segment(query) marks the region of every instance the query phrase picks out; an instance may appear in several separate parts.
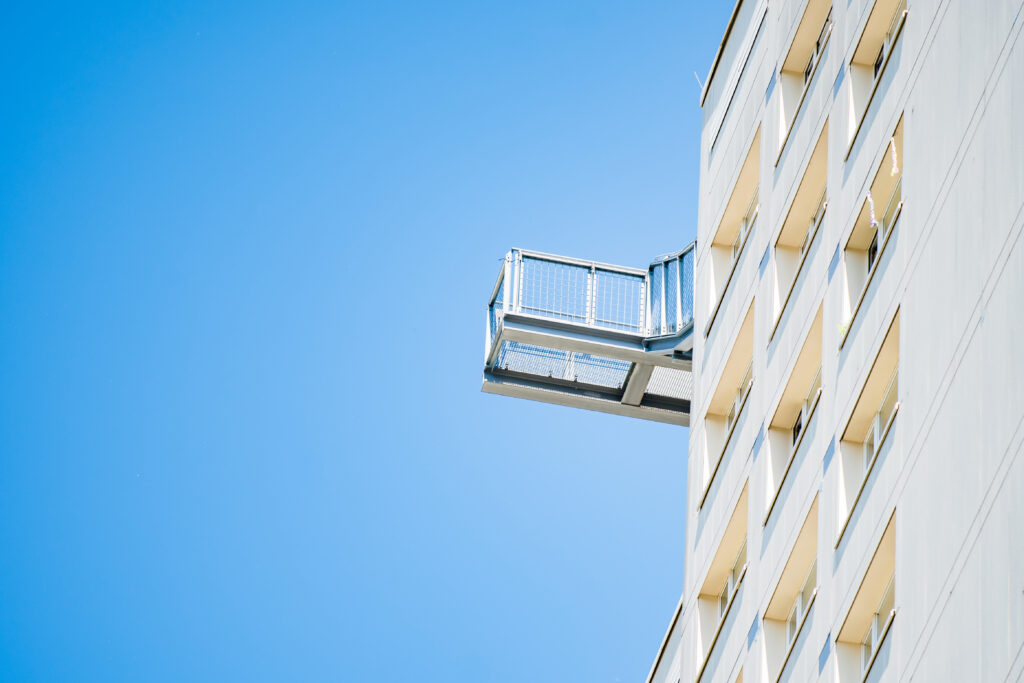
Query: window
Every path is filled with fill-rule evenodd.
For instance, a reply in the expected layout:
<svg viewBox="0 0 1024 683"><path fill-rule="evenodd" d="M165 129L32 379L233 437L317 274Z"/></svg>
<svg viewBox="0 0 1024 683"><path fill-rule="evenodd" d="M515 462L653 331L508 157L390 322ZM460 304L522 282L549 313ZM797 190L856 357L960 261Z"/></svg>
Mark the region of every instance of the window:
<svg viewBox="0 0 1024 683"><path fill-rule="evenodd" d="M763 448L767 450L765 461L765 499L767 503L763 524L767 523L787 477L801 449L806 453L813 443L815 426L813 419L821 395L822 379L822 354L823 308L820 304L787 379L777 406L768 426Z"/></svg>
<svg viewBox="0 0 1024 683"><path fill-rule="evenodd" d="M884 648L895 617L897 601L895 578L895 527L893 515L890 519L874 552L836 639L840 683L860 683L869 673L881 675L884 671L873 671L877 666L889 666L889 658L879 658L879 653Z"/></svg>
<svg viewBox="0 0 1024 683"><path fill-rule="evenodd" d="M747 236L751 231L756 222L759 208L757 191L755 191L745 214L742 220L731 250L731 257L734 265L745 242Z"/></svg>
<svg viewBox="0 0 1024 683"><path fill-rule="evenodd" d="M887 589L878 607L871 617L870 624L862 641L861 650L861 673L866 676L881 643L887 631L888 624L895 614L894 597L894 580L890 579Z"/></svg>
<svg viewBox="0 0 1024 683"><path fill-rule="evenodd" d="M886 60L893 48L907 8L906 0L901 0L893 13L888 27L873 64L872 77L876 83L881 73Z"/></svg>
<svg viewBox="0 0 1024 683"><path fill-rule="evenodd" d="M697 652L702 662L697 677L698 681L704 672L716 643L737 601L747 568L747 537L748 485L745 484L733 509L699 591L697 603Z"/></svg>
<svg viewBox="0 0 1024 683"><path fill-rule="evenodd" d="M818 498L816 495L808 511L763 615L764 639L768 680L778 680L784 671L811 613L817 594L817 576Z"/></svg>
<svg viewBox="0 0 1024 683"><path fill-rule="evenodd" d="M828 122L822 128L808 161L774 243L773 258L774 269L772 305L773 326L770 339L774 338L785 309L800 277L817 233L824 220L828 205L826 194L826 186L828 151Z"/></svg>
<svg viewBox="0 0 1024 683"><path fill-rule="evenodd" d="M820 224L824 216L827 206L826 195L824 190L819 197L814 213L807 225L807 229L802 240L798 255L802 259L806 254L810 241L811 236L815 230Z"/></svg>
<svg viewBox="0 0 1024 683"><path fill-rule="evenodd" d="M897 399L897 373L894 371L882 402L878 410L873 416L863 440L863 469L866 474L878 453L882 440L891 420L895 414Z"/></svg>
<svg viewBox="0 0 1024 683"><path fill-rule="evenodd" d="M842 305L844 322L840 331L840 346L844 345L854 318L857 314L878 268L883 254L890 238L898 225L903 206L902 195L902 150L903 130L901 118L893 134L887 142L883 157L864 199L859 213L844 248L845 282Z"/></svg>
<svg viewBox="0 0 1024 683"><path fill-rule="evenodd" d="M817 564L815 559L799 591L796 596L786 626L786 642L788 647L792 646L809 608L817 585L817 576L816 572Z"/></svg>
<svg viewBox="0 0 1024 683"><path fill-rule="evenodd" d="M794 447L798 444L802 431L803 426L809 418L809 416L820 394L821 386L821 370L819 366L807 395L803 401L792 431L793 435L793 443Z"/></svg>
<svg viewBox="0 0 1024 683"><path fill-rule="evenodd" d="M839 446L841 456L839 473L840 487L838 498L839 512L837 519L841 524L836 543L841 539L869 477L882 458L887 438L893 427L898 410L899 316L898 311L888 330L862 388L852 413L842 433Z"/></svg>
<svg viewBox="0 0 1024 683"><path fill-rule="evenodd" d="M722 373L707 405L705 421L703 452L703 491L698 507L703 506L723 457L736 438L735 433L740 431L746 404L749 399L753 383L753 346L754 306L751 302L732 347L723 365Z"/></svg>
<svg viewBox="0 0 1024 683"><path fill-rule="evenodd" d="M735 590L739 583L742 573L746 565L746 542L745 539L728 573L727 580L719 597L719 619L724 619L731 595Z"/></svg>
<svg viewBox="0 0 1024 683"><path fill-rule="evenodd" d="M821 56L823 49L831 31L832 25L832 11L830 6L828 13L815 42L814 49L808 60L804 70L804 85L808 84L814 72L814 68Z"/></svg>
<svg viewBox="0 0 1024 683"><path fill-rule="evenodd" d="M758 189L760 150L760 128L758 128L726 205L718 227L711 241L710 250L710 268L706 269L707 285L703 288L707 293L708 308L711 312L705 334L709 334L726 297L726 293L734 273L738 266L746 244L757 225L759 209Z"/></svg>
<svg viewBox="0 0 1024 683"><path fill-rule="evenodd" d="M777 165L803 102L811 85L814 75L821 60L832 29L832 8L830 0L809 0L798 25L790 48L780 68L778 79L777 97L779 122L778 129L778 155L775 161Z"/></svg>
<svg viewBox="0 0 1024 683"><path fill-rule="evenodd" d="M748 393L752 385L752 363L747 366L747 368L736 391L730 410L726 418L726 430L731 431L735 424L735 420L743 406Z"/></svg>
<svg viewBox="0 0 1024 683"><path fill-rule="evenodd" d="M874 230L871 231L871 241L867 249L867 266L865 275L865 279L867 279L867 275L872 271L878 252L878 233L881 227L878 223L873 223Z"/></svg>
<svg viewBox="0 0 1024 683"><path fill-rule="evenodd" d="M871 239L867 249L867 259L865 279L872 271L878 255L879 245L893 228L902 208L901 185L901 177L896 180L895 185L890 192L886 203L886 207L881 219L871 218L869 225L869 232ZM865 201L869 203L870 215L874 215L874 201L870 195Z"/></svg>
<svg viewBox="0 0 1024 683"><path fill-rule="evenodd" d="M898 58L898 39L901 34L907 12L906 0L876 0L849 65L848 91L849 115L849 146L847 158L888 65Z"/></svg>

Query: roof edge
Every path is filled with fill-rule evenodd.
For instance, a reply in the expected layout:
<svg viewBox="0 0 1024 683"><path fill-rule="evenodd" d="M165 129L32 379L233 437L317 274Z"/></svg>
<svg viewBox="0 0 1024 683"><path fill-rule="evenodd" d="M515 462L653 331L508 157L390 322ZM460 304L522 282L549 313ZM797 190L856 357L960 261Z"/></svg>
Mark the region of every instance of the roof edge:
<svg viewBox="0 0 1024 683"><path fill-rule="evenodd" d="M680 597L667 630L648 675L646 679L646 683L652 683L655 675L665 654L674 629L679 621L683 608L685 593Z"/></svg>
<svg viewBox="0 0 1024 683"><path fill-rule="evenodd" d="M741 6L744 0L737 0L722 39L717 50L707 78L703 86L700 98L700 106L703 107L711 83L715 75L727 42L735 25L739 12Z"/></svg>

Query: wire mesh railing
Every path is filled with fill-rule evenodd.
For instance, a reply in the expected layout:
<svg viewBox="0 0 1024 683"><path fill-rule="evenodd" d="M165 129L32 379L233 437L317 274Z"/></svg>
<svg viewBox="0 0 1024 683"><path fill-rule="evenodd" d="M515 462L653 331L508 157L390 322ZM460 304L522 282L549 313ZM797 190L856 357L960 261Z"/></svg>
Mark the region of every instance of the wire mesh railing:
<svg viewBox="0 0 1024 683"><path fill-rule="evenodd" d="M584 353L555 349L512 341L505 341L499 352L494 366L502 370L517 372L566 381L622 389L631 367L631 362Z"/></svg>
<svg viewBox="0 0 1024 683"><path fill-rule="evenodd" d="M652 293L650 308L648 312L647 336L656 336L676 334L693 322L694 250L692 246L682 251L659 258L649 267L647 277L648 287Z"/></svg>
<svg viewBox="0 0 1024 683"><path fill-rule="evenodd" d="M659 258L646 270L627 268L516 249L507 254L489 303L487 348L491 347L505 313L524 314L586 327L627 333L645 337L676 334L693 320L693 266L694 250L692 245L685 250Z"/></svg>
<svg viewBox="0 0 1024 683"><path fill-rule="evenodd" d="M516 259L517 283L513 302L515 311L574 323L589 324L591 317L592 291L594 287L592 269L568 263L519 255Z"/></svg>

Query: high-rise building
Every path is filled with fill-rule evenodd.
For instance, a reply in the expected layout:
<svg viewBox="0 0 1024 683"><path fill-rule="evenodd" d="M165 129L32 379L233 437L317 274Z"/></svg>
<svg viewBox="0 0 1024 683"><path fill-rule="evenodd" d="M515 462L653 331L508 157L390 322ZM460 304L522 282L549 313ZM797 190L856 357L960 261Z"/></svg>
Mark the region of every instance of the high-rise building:
<svg viewBox="0 0 1024 683"><path fill-rule="evenodd" d="M635 274L629 293L601 284L600 266L580 263L571 305L567 278L518 279L548 303L535 312L515 310L511 294L492 295L484 389L690 425L684 583L681 597L650 672L648 682L739 681L1024 681L1024 312L1024 40L1024 0L739 0L701 93L703 115L697 243L680 256L672 276L662 260ZM601 313L610 295L617 314ZM502 314L512 314L510 331L503 331Z"/></svg>

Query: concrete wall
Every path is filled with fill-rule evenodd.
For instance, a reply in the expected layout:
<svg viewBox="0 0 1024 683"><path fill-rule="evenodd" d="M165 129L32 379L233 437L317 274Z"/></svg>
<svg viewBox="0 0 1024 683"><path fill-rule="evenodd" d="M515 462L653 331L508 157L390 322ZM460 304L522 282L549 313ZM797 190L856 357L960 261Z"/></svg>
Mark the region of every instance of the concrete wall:
<svg viewBox="0 0 1024 683"><path fill-rule="evenodd" d="M775 681L768 662L779 662L778 652L768 652L763 616L812 501L818 496L818 594L779 680L850 680L842 662L852 646L837 641L889 520L895 519L895 618L871 669L869 680L1018 681L1024 672L1024 226L1024 0L909 0L906 22L853 142L849 110L857 90L847 67L873 7L871 0L836 0L832 8L833 31L781 155L778 148L778 71L807 1L772 2L744 0L704 106L696 283L704 283L711 260L709 247L755 134L760 135L760 220L745 246L714 323L705 297L696 297L695 394L690 433L688 512L683 610L654 679L692 681L704 665L703 680ZM890 324L899 315L899 410L856 503L843 493L843 432ZM876 171L889 165L889 138L903 116L903 213L884 249L854 320L844 321L845 265L842 252ZM773 244L813 148L828 120L828 210L772 339ZM819 307L822 311L822 396L768 518L769 423ZM705 497L703 484L706 462L704 412L750 303L754 302L754 387ZM699 636L698 594L745 483L749 482L747 533L748 570L713 649Z"/></svg>

